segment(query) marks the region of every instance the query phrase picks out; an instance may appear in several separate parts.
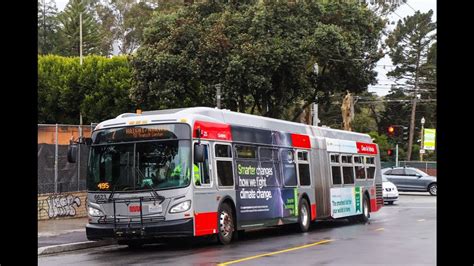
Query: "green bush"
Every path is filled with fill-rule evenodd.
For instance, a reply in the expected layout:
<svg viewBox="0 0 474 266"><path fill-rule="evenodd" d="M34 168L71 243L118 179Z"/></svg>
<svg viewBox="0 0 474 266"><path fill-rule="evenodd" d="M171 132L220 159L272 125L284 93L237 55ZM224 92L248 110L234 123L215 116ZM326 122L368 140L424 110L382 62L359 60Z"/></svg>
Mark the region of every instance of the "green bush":
<svg viewBox="0 0 474 266"><path fill-rule="evenodd" d="M133 111L133 104L129 97L129 92L131 85L131 71L127 57L119 56L108 58L100 56L87 56L83 58L83 63L81 67L78 57L65 57L53 55L47 55L38 57L38 123L54 123L79 124L79 113L83 114L83 123L97 122L114 117L121 113Z"/></svg>

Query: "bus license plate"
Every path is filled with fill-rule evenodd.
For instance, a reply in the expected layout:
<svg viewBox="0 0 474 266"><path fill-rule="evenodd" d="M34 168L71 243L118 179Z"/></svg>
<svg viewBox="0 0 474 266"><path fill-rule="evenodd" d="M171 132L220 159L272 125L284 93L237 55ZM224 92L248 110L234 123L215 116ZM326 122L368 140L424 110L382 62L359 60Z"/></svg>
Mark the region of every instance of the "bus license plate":
<svg viewBox="0 0 474 266"><path fill-rule="evenodd" d="M161 213L162 211L162 205L160 204L151 204L153 205L148 205L149 207L149 213Z"/></svg>

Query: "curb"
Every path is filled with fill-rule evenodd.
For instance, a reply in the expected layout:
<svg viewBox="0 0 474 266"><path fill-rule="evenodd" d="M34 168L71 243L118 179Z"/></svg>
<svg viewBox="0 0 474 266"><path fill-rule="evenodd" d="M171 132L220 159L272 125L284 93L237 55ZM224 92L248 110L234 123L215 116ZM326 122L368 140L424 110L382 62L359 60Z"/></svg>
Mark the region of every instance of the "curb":
<svg viewBox="0 0 474 266"><path fill-rule="evenodd" d="M71 243L59 245L49 246L38 248L38 256L43 255L64 252L71 251L90 248L109 245L116 244L116 240L110 239L112 240L92 241L87 241L83 242Z"/></svg>

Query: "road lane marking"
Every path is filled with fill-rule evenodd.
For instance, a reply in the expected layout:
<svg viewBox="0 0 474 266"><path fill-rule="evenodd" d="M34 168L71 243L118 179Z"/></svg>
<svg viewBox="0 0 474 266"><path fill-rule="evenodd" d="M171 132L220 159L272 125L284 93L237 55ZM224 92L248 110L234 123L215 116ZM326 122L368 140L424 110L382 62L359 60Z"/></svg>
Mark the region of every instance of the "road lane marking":
<svg viewBox="0 0 474 266"><path fill-rule="evenodd" d="M383 231L385 229L383 228L379 228L374 231Z"/></svg>
<svg viewBox="0 0 474 266"><path fill-rule="evenodd" d="M419 222L425 221L425 219L418 219L420 220L416 220Z"/></svg>
<svg viewBox="0 0 474 266"><path fill-rule="evenodd" d="M270 256L283 253L314 246L334 241L335 240L330 239L329 240L325 240L306 245L298 246L291 248L273 252L247 257L241 259L225 262L218 264L218 266L223 266L241 262L249 260L256 259L261 257Z"/></svg>

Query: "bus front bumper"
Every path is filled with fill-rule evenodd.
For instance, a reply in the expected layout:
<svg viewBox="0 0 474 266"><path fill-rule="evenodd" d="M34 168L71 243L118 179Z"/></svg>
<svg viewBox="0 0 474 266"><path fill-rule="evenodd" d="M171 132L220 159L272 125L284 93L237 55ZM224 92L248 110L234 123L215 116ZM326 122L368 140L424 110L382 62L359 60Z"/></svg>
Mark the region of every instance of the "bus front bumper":
<svg viewBox="0 0 474 266"><path fill-rule="evenodd" d="M136 224L118 224L114 226L114 224L86 224L86 234L88 240L117 239L142 239L162 237L184 237L193 236L193 218L188 219L164 221L156 223L146 223L142 225L138 223Z"/></svg>

